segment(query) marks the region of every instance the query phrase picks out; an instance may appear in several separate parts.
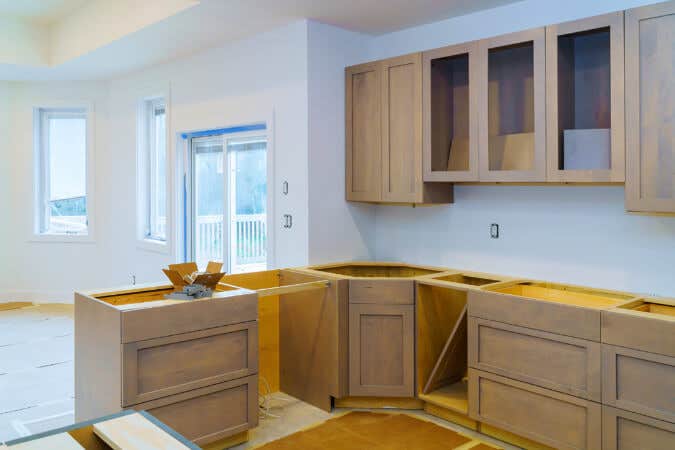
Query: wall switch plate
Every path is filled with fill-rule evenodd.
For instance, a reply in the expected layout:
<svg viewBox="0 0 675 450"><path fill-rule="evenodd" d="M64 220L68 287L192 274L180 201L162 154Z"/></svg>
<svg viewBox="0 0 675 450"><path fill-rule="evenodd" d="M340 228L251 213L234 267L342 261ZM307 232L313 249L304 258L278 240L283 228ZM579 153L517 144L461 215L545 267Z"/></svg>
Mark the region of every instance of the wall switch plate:
<svg viewBox="0 0 675 450"><path fill-rule="evenodd" d="M493 223L490 227L490 235L492 239L498 239L499 237L499 224Z"/></svg>

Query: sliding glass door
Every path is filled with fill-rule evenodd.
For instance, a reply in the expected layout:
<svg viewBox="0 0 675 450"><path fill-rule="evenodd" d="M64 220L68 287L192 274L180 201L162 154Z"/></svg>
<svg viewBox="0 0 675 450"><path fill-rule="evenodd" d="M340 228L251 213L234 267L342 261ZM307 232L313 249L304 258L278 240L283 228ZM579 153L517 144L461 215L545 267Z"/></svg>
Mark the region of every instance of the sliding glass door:
<svg viewBox="0 0 675 450"><path fill-rule="evenodd" d="M265 136L221 134L190 139L189 152L189 169L187 175L185 231L187 260L195 260L201 269L210 261L222 261L228 273L239 273L266 269L267 262L267 141Z"/></svg>

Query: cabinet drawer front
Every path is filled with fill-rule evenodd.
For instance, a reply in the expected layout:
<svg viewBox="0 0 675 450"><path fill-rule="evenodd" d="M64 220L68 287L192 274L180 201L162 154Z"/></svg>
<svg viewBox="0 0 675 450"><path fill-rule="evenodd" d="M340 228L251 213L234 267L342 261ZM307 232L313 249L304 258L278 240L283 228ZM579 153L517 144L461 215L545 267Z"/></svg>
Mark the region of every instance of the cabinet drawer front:
<svg viewBox="0 0 675 450"><path fill-rule="evenodd" d="M675 423L675 358L607 345L603 345L603 399L603 403L627 410Z"/></svg>
<svg viewBox="0 0 675 450"><path fill-rule="evenodd" d="M135 410L145 410L170 427L188 439L199 445L204 445L241 432L254 427L258 425L258 376L248 377L187 392L134 406Z"/></svg>
<svg viewBox="0 0 675 450"><path fill-rule="evenodd" d="M473 369L469 369L469 414L471 418L559 449L601 449L601 406L592 402Z"/></svg>
<svg viewBox="0 0 675 450"><path fill-rule="evenodd" d="M472 317L469 321L469 365L474 368L494 373L525 382L599 402L601 398L600 379L600 344L594 342L547 333Z"/></svg>
<svg viewBox="0 0 675 450"><path fill-rule="evenodd" d="M597 310L516 296L486 291L469 291L468 296L468 314L472 316L540 330L545 330L558 334L600 342L600 310Z"/></svg>
<svg viewBox="0 0 675 450"><path fill-rule="evenodd" d="M602 342L608 344L650 352L675 357L675 334L672 321L651 317L643 317L631 311L622 311L616 310L602 311Z"/></svg>
<svg viewBox="0 0 675 450"><path fill-rule="evenodd" d="M349 303L404 304L414 305L414 281L410 280L350 280L349 285Z"/></svg>
<svg viewBox="0 0 675 450"><path fill-rule="evenodd" d="M349 392L351 396L414 397L414 307L405 305L381 305L355 304L349 306L349 354L350 358L349 371L350 375Z"/></svg>
<svg viewBox="0 0 675 450"><path fill-rule="evenodd" d="M662 421L603 405L603 450L631 450L638 449L661 450L672 450L675 446L675 424Z"/></svg>
<svg viewBox="0 0 675 450"><path fill-rule="evenodd" d="M123 343L133 342L206 329L257 320L257 294L235 294L240 291L232 291L232 297L225 297L217 299L199 300L153 308L123 311L121 315L121 334Z"/></svg>
<svg viewBox="0 0 675 450"><path fill-rule="evenodd" d="M124 388L123 405L127 406L209 385L247 376L257 373L257 363L258 330L257 321L240 324L132 343L123 345L123 366Z"/></svg>

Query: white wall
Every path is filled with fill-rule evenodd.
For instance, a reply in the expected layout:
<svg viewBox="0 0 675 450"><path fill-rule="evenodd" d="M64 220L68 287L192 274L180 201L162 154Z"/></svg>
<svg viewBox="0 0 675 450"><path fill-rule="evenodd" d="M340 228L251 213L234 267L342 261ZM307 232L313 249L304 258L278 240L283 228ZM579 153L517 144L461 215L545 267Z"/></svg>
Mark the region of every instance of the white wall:
<svg viewBox="0 0 675 450"><path fill-rule="evenodd" d="M309 263L314 264L336 261L360 259L371 259L374 255L374 231L375 209L367 205L345 202L345 96L344 68L362 57L370 37L331 26L309 21L308 33L309 159Z"/></svg>
<svg viewBox="0 0 675 450"><path fill-rule="evenodd" d="M455 188L455 205L423 208L379 206L376 211L376 259L409 261L594 286L675 296L675 218L624 214L623 187L542 187L462 186ZM528 0L494 9L378 37L373 40L367 59L376 59L439 47L451 44L618 10L654 2L634 0L585 0L551 1ZM502 236L498 241L489 238L489 225L494 222L500 224Z"/></svg>
<svg viewBox="0 0 675 450"><path fill-rule="evenodd" d="M0 182L3 194L7 191L12 218L3 221L9 241L2 251L2 264L10 265L5 289L0 279L0 300L28 299L42 301L71 300L73 291L130 284L130 274L135 274L139 283L164 280L160 268L176 260L176 248L166 255L138 248L136 238L135 170L136 166L136 107L140 96L154 93L156 87L170 85L171 93L170 127L172 133L264 121L273 117L272 135L276 183L271 187L276 200L277 210L273 212L277 266L305 265L308 261L308 165L307 22L301 21L247 40L205 51L191 57L154 67L124 78L103 82L12 83L8 90L11 97L8 113L0 106L0 133L6 126L10 129L8 145L0 145L0 161L11 161L9 190ZM95 193L97 229L94 244L31 242L33 206L32 193L33 178L32 107L44 104L70 101L94 101L96 110L96 151ZM294 214L294 227L290 230L282 230L280 216L284 213ZM282 179L288 179L293 187L289 196L282 196L278 187ZM3 90L0 84L0 104L4 106Z"/></svg>
<svg viewBox="0 0 675 450"><path fill-rule="evenodd" d="M9 83L0 81L0 203L5 211L9 207L11 198L10 191L11 184L9 179L11 164L11 159L5 157L9 144L8 140L9 134L10 100L11 102L10 90L11 88ZM8 255L8 246L11 238L9 234L10 219L4 218L0 222L0 293L7 288L9 281L8 273L10 261Z"/></svg>
<svg viewBox="0 0 675 450"><path fill-rule="evenodd" d="M85 288L108 282L110 273L117 262L115 251L116 244L106 237L118 225L119 214L106 207L103 201L114 177L106 172L111 156L106 145L107 84L102 82L55 83L11 83L8 143L0 148L0 158L11 162L9 177L9 207L2 210L10 212L6 225L9 241L3 249L2 259L8 264L6 275L8 280L6 289L0 293L0 301L5 298L13 300L29 299L60 300L72 298L72 290L81 287ZM52 106L61 102L81 104L82 102L93 103L95 111L94 123L95 179L96 187L93 196L96 209L96 226L94 243L80 243L34 242L33 237L33 185L34 181L33 140L33 107Z"/></svg>

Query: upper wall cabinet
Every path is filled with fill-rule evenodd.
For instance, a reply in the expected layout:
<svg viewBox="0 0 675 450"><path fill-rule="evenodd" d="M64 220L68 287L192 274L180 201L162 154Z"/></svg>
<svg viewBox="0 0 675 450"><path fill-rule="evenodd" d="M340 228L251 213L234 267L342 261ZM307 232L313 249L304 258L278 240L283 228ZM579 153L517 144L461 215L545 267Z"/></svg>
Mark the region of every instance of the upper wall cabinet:
<svg viewBox="0 0 675 450"><path fill-rule="evenodd" d="M347 200L377 202L381 200L381 137L382 71L379 63L368 63L346 69L346 192Z"/></svg>
<svg viewBox="0 0 675 450"><path fill-rule="evenodd" d="M623 11L547 27L546 33L547 129L547 140L548 182L623 182L625 178L624 117L624 42Z"/></svg>
<svg viewBox="0 0 675 450"><path fill-rule="evenodd" d="M423 54L423 136L423 150L424 180L436 182L455 182L478 181L478 92L476 80L478 76L477 60L478 42L472 42L429 51Z"/></svg>
<svg viewBox="0 0 675 450"><path fill-rule="evenodd" d="M407 203L416 204L452 202L452 186L445 184L424 184L422 173L422 56L418 53L372 63L346 68L346 200L383 203Z"/></svg>
<svg viewBox="0 0 675 450"><path fill-rule="evenodd" d="M541 182L546 180L545 80L545 28L523 31L480 41L479 58L483 64L480 71L479 140L480 180L498 182Z"/></svg>
<svg viewBox="0 0 675 450"><path fill-rule="evenodd" d="M626 210L640 212L675 213L675 10L675 0L654 5L626 11L626 143L627 161L626 184Z"/></svg>

